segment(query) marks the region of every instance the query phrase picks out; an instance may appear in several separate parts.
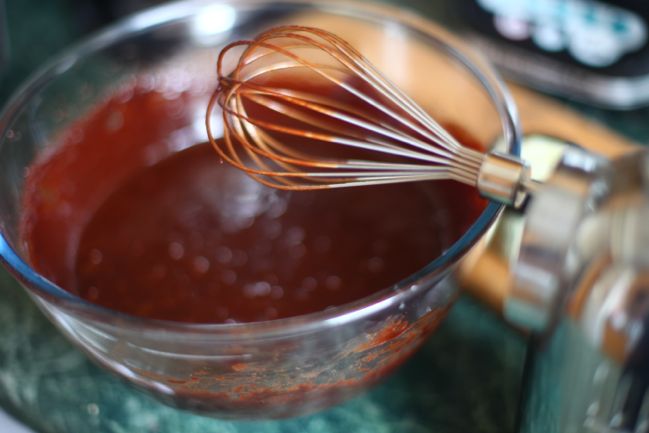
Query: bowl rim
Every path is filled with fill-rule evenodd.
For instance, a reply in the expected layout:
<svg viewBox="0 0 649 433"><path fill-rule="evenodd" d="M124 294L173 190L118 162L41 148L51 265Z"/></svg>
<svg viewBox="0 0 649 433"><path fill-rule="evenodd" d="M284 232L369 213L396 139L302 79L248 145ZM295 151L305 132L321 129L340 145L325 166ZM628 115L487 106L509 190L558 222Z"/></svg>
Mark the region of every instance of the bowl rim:
<svg viewBox="0 0 649 433"><path fill-rule="evenodd" d="M483 86L500 117L503 135L510 154L520 156L521 135L516 107L502 80L489 64L481 56L440 26L407 10L383 4L371 4L354 1L297 0L182 0L150 8L124 18L84 38L45 63L14 91L0 112L0 138L5 137L6 132L22 106L52 80L69 69L85 55L107 47L126 38L156 27L190 18L203 8L213 5L230 5L236 9L260 7L287 6L306 8L382 23L391 21L439 42L447 52L462 64ZM0 224L0 261L29 292L35 291L41 298L81 313L96 315L105 320L131 324L150 331L208 333L215 337L226 338L240 338L242 334L250 334L260 338L303 333L337 326L364 318L404 302L428 288L423 280L440 280L460 257L470 249L491 226L505 206L490 200L483 211L464 234L439 256L422 268L400 281L369 296L323 311L267 321L222 324L202 323L189 323L140 317L107 308L87 301L61 288L30 267L10 245Z"/></svg>

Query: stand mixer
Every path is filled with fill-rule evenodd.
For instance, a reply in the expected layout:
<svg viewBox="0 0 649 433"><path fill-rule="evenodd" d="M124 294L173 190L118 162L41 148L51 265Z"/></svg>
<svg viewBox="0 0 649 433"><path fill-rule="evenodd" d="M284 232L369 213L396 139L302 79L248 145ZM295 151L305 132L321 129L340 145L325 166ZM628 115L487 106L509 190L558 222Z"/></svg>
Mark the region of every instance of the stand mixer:
<svg viewBox="0 0 649 433"><path fill-rule="evenodd" d="M648 297L649 231L646 222L649 218L649 159L646 152L639 151L611 160L584 149L565 145L559 161L532 160L532 170L548 163L556 165L523 214L508 209L485 250L463 264L458 275L459 280L478 296L500 310L505 320L530 335L521 410L519 431L527 433L546 432L646 432L649 427L646 393L649 381ZM501 263L503 272L491 272L489 281L479 268L486 263Z"/></svg>

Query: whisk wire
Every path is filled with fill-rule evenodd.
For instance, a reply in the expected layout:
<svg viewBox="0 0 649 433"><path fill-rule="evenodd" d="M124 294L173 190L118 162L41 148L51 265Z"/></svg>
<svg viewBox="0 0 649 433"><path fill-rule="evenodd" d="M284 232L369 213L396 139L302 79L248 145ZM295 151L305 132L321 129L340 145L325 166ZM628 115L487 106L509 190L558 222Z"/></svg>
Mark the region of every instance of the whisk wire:
<svg viewBox="0 0 649 433"><path fill-rule="evenodd" d="M384 141L350 130L346 132L348 137L352 137L356 140L345 139L344 137L328 134L336 131L335 127L321 120L317 128L328 133L323 135L311 131L306 137L371 150L378 152L410 157L436 163L444 164L446 160L442 158L436 158L420 152L407 151L401 147L393 145L389 142ZM378 134L407 145L416 141L420 148L426 149L433 153L448 158L452 157L449 153L438 149L432 148L425 143L407 136L399 134L375 124L327 108L323 106L290 98L286 101L352 125L358 129ZM309 115L303 111L293 109L288 105L283 105L278 101L268 98L256 96L247 96L250 100L274 111L282 113L290 118L301 122L313 124L320 119ZM270 122L262 122L246 116L245 120L253 124L272 130L298 136L303 136L302 130L295 128L278 127Z"/></svg>
<svg viewBox="0 0 649 433"><path fill-rule="evenodd" d="M338 86L374 108L382 112L393 119L399 121L402 125L432 141L439 140L440 147L455 151L461 156L469 159L480 160L480 154L465 148L461 145L411 99L390 82L367 61L360 61L354 57L362 58L361 54L351 47L343 40L333 35L327 35L335 42L339 44L338 52L330 47L319 43L311 38L293 33L283 32L272 36L273 38L290 36L303 42L302 46L307 43L313 43L313 48L324 51L331 55L344 54L336 59L360 78L367 84L386 98L394 98L392 102L395 102L402 111L414 117L419 124L415 124L391 110L384 104L353 87L343 80L338 79L325 72L329 68L325 65L312 63L300 57L285 47L265 42L271 35L263 33L256 41L258 46L272 50L256 57L257 60L274 53L284 55L297 63L293 65L284 63L275 64L273 68L265 68L256 70L253 76L245 76L245 80L251 80L269 72L276 72L281 69L296 68L306 68L316 73L333 84ZM246 60L241 63L247 66L252 63ZM319 34L324 33L315 29L310 29ZM245 52L241 59L246 59Z"/></svg>
<svg viewBox="0 0 649 433"><path fill-rule="evenodd" d="M410 97L392 83L348 42L324 30L297 26L284 26L268 30L251 40L234 42L223 49L217 60L218 88L210 98L206 122L210 141L223 160L245 171L264 184L282 189L308 190L432 180L452 179L470 185L477 185L486 156L481 152L465 147ZM215 140L211 126L211 114L217 106L221 107L224 130L223 141ZM238 60L231 72L225 73L226 56L234 50L241 50ZM343 153L322 150L322 143L345 149ZM299 87L306 78L319 85L310 90ZM335 93L315 91L322 88L336 89ZM259 110L269 113L270 119L256 114Z"/></svg>

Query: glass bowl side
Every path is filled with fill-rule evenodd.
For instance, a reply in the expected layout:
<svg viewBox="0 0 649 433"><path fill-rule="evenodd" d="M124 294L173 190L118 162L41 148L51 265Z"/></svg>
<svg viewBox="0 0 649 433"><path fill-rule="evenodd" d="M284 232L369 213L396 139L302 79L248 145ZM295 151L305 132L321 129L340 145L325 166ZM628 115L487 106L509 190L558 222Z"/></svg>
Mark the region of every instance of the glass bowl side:
<svg viewBox="0 0 649 433"><path fill-rule="evenodd" d="M14 96L0 118L0 256L46 314L71 341L111 371L175 405L223 417L282 417L303 414L341 401L370 386L410 356L437 325L453 302L456 288L443 282L454 263L485 233L501 208L490 203L468 233L440 258L407 279L355 303L310 315L268 322L228 325L189 325L135 318L90 304L61 289L29 267L26 250L20 239L20 214L24 174L33 161L57 144L56 135L98 102L130 80L154 80L148 84L175 86L180 75L199 105L213 84L203 71L212 69L217 49L227 41L248 36L268 27L284 22L326 26L352 42L397 83L438 116L464 122L467 107L482 107L482 124L470 124L485 147L500 138L516 153L518 142L515 114L498 80L488 69L474 67L457 41L431 24L391 8L295 1L274 3L246 1L238 2L181 2L144 12L107 29L46 66ZM464 85L454 87L441 78L436 84L424 79L431 69ZM215 27L200 27L206 15L221 24ZM196 109L190 123L203 123L202 112ZM121 167L123 178L138 167Z"/></svg>

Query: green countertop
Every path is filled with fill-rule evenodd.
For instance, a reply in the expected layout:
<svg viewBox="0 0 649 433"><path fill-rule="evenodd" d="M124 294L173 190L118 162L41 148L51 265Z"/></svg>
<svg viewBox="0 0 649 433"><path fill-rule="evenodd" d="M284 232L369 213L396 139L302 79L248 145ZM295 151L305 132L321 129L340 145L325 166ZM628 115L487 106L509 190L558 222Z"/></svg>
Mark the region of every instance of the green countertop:
<svg viewBox="0 0 649 433"><path fill-rule="evenodd" d="M439 330L415 357L382 384L365 394L344 404L314 415L285 421L239 422L215 420L172 409L137 391L95 366L61 336L37 309L17 283L4 270L0 272L0 405L40 433L88 433L93 432L126 433L149 432L164 433L311 432L426 433L500 433L513 431L525 349L523 339L500 323L498 319L468 299L462 299ZM0 71L0 104L4 101L28 73L50 56L81 36L83 31L69 19L75 4L61 0L7 0L6 4L11 62ZM600 120L640 141L649 135L648 110L614 113L573 105L584 113ZM424 13L433 13L434 6L422 0L407 2Z"/></svg>
<svg viewBox="0 0 649 433"><path fill-rule="evenodd" d="M438 332L432 337L418 354L382 384L365 394L344 404L314 415L282 421L238 422L215 420L172 409L137 391L95 366L65 340L40 313L22 289L4 273L0 277L0 295L4 301L0 304L0 405L41 433L88 433L93 432L128 433L145 432L150 433L331 433L335 432L380 433L499 433L512 432L524 351L523 340L499 323L497 319L468 300L461 301Z"/></svg>

